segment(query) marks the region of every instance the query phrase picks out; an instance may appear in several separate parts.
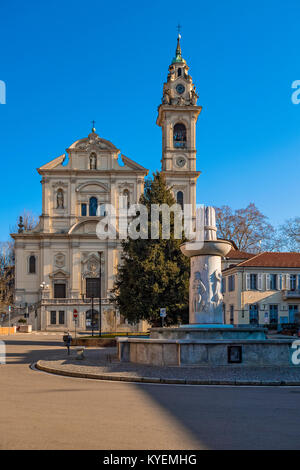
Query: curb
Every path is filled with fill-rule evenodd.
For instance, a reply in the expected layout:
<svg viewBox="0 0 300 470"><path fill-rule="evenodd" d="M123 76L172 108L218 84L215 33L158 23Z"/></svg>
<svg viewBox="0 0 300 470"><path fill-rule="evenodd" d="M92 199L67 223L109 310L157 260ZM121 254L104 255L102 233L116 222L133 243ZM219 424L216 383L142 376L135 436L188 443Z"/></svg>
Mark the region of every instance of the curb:
<svg viewBox="0 0 300 470"><path fill-rule="evenodd" d="M163 384L197 385L208 385L239 386L300 386L300 381L296 382L284 381L277 380L279 381L236 380L218 380L174 379L151 377L118 376L106 374L97 374L66 371L52 368L41 364L40 360L36 362L35 366L38 370L57 375L70 377L91 379L111 381L133 382L140 383Z"/></svg>

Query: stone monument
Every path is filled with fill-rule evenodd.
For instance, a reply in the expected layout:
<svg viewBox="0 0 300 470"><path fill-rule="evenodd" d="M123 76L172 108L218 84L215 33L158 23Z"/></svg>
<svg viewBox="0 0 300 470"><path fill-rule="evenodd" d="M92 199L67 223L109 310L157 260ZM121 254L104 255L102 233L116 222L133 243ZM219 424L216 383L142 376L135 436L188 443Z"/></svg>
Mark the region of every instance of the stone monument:
<svg viewBox="0 0 300 470"><path fill-rule="evenodd" d="M231 241L217 239L215 219L215 210L211 207L205 207L198 210L196 226L196 239L185 243L181 247L182 252L191 259L191 271L189 291L189 324L176 327L151 328L149 338L118 338L118 355L120 361L162 366L208 366L212 367L239 364L246 366L285 366L290 365L290 355L293 339L267 339L267 330L263 328L248 326L239 327L225 324L223 309L221 262L221 258L227 255L232 247Z"/></svg>
<svg viewBox="0 0 300 470"><path fill-rule="evenodd" d="M227 255L233 246L229 241L217 239L215 217L215 211L213 207L202 207L197 210L197 233L195 241L185 243L181 247L183 254L191 258L191 269L189 293L189 324L221 325L225 323L223 312L223 298L221 290L222 277L221 268L221 258Z"/></svg>

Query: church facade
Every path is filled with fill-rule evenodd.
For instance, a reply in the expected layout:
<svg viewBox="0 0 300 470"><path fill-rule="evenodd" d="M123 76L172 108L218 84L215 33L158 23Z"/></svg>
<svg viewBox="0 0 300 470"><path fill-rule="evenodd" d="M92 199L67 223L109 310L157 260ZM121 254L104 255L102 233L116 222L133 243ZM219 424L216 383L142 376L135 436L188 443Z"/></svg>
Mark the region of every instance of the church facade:
<svg viewBox="0 0 300 470"><path fill-rule="evenodd" d="M74 329L74 318L79 330L89 330L101 326L102 331L118 331L130 328L115 309L110 300L110 294L121 258L121 239L100 240L95 231L99 220L105 216L105 204L111 204L115 207L117 219L119 211L119 197L124 196L127 205L138 203L144 188L144 179L148 173L147 169L125 156L110 142L99 136L94 127L89 135L73 143L64 154L38 168L42 186L42 212L38 226L26 232L20 224L19 233L11 234L15 241L15 305L22 308L29 306L30 321L37 330L57 330ZM163 87L163 98L158 110L157 124L162 128L162 170L178 204L191 204L194 215L196 208L196 182L200 173L196 171L196 122L201 109L197 104L198 97L185 61L181 56L180 36L178 36L176 54L170 66L167 81Z"/></svg>

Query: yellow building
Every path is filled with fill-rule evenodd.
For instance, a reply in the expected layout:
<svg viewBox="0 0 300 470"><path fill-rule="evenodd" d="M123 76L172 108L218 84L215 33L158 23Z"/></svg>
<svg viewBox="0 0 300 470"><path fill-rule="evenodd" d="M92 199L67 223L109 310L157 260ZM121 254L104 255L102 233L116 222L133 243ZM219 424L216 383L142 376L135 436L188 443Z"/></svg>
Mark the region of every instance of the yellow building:
<svg viewBox="0 0 300 470"><path fill-rule="evenodd" d="M289 253L265 252L255 255L236 250L232 250L223 262L222 272L223 276L223 290L225 322L238 325L260 325L290 323L294 322L296 313L300 313L300 253Z"/></svg>

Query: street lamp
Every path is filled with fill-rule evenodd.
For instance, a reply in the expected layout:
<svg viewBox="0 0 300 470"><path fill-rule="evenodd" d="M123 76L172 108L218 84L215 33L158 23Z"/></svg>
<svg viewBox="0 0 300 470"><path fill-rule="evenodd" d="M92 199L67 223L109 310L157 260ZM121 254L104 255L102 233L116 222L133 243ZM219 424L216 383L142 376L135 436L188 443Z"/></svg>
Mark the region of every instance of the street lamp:
<svg viewBox="0 0 300 470"><path fill-rule="evenodd" d="M45 289L49 289L49 285L45 283L47 282L43 281L40 285L40 287L42 291L42 293Z"/></svg>
<svg viewBox="0 0 300 470"><path fill-rule="evenodd" d="M99 262L99 337L101 337L102 333L101 328L102 330L102 302L101 304L102 291L101 287L102 281L101 283L102 277L101 268L102 256L102 252L98 251L100 261Z"/></svg>

